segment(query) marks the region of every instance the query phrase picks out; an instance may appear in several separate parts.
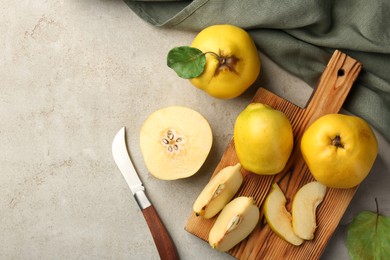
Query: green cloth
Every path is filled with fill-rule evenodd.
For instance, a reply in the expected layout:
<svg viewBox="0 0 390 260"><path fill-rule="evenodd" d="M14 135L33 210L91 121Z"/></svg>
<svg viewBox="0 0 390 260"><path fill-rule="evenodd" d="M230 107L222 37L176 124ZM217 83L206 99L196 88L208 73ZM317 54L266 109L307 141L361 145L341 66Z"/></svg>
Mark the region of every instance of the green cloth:
<svg viewBox="0 0 390 260"><path fill-rule="evenodd" d="M232 24L245 29L250 33L260 51L286 70L300 78L314 88L334 50L338 49L363 63L363 68L343 107L348 111L365 119L389 141L390 137L390 0L289 0L205 0L183 1L137 1L125 0L126 4L140 17L154 26L197 32L206 27L215 24Z"/></svg>

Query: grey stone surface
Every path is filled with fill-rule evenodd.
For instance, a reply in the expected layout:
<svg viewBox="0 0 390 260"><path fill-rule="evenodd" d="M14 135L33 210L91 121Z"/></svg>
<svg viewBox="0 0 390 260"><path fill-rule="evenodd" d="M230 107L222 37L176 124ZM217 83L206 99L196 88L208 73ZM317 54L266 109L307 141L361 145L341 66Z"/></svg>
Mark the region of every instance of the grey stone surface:
<svg viewBox="0 0 390 260"><path fill-rule="evenodd" d="M123 126L127 127L128 144L133 160L150 197L176 243L181 259L230 259L228 255L214 251L204 242L184 230L193 202L210 177L232 135L233 124L237 115L250 101L256 90L254 86L240 97L233 100L219 100L208 96L177 76L166 65L166 55L171 47L190 44L194 33L157 29L147 24L132 13L122 1L85 0L81 1L1 1L0 6L0 159L1 166L0 181L0 259L159 259L144 218L111 156L111 142L116 132ZM148 174L140 152L138 133L145 118L154 110L170 105L186 105L202 113L210 122L214 135L214 143L210 156L198 174L188 179L173 181L157 180ZM347 259L345 239L347 225L355 214L365 209L375 210L374 197L378 198L382 214L390 215L389 177L390 161L390 144L378 135L380 142L380 154L371 173L361 186L324 253L324 259ZM263 69L257 86L263 86L299 105L304 106L312 90L299 80L287 74L262 55Z"/></svg>

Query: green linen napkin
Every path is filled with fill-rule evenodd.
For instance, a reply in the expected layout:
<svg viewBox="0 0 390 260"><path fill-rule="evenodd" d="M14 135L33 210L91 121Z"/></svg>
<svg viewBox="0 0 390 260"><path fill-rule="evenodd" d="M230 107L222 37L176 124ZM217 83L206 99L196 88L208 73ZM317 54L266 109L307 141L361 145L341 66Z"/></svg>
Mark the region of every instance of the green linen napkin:
<svg viewBox="0 0 390 260"><path fill-rule="evenodd" d="M343 106L346 110L365 119L390 142L390 1L386 0L289 0L225 0L161 1L157 0L141 1L124 0L129 7L140 17L149 23L155 26L180 30L190 30L196 32L208 26L215 24L232 24L245 29L251 34L259 50L286 70L302 79L314 88L334 50L338 49L363 63L363 69Z"/></svg>

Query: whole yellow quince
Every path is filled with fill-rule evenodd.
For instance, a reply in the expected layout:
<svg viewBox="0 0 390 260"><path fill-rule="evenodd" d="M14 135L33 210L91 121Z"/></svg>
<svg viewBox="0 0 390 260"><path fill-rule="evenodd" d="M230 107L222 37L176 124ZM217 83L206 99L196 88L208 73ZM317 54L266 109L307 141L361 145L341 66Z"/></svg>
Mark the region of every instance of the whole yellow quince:
<svg viewBox="0 0 390 260"><path fill-rule="evenodd" d="M208 27L201 31L194 39L191 46L200 50L206 54L206 64L203 73L199 76L189 80L193 85L203 90L213 97L228 99L236 97L240 95L254 83L260 72L260 59L255 45L249 34L244 30L234 25L216 25Z"/></svg>
<svg viewBox="0 0 390 260"><path fill-rule="evenodd" d="M315 179L328 187L337 188L350 188L358 185L365 179L373 165L378 153L378 143L374 133L368 123L359 117L339 114L328 114L317 119L304 133L301 140L301 151L304 159Z"/></svg>
<svg viewBox="0 0 390 260"><path fill-rule="evenodd" d="M284 168L289 158L293 148L293 131L289 120L283 112L276 110L266 104L258 103L251 103L237 117L234 127L234 144L238 158L243 168L257 174L271 175L281 172Z"/></svg>

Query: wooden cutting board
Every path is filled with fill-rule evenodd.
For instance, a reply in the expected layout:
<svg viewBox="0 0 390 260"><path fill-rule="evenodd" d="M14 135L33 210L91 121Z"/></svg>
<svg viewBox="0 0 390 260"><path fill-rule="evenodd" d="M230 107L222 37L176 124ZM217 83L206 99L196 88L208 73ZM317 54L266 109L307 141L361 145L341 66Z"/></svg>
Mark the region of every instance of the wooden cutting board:
<svg viewBox="0 0 390 260"><path fill-rule="evenodd" d="M317 209L317 228L314 240L305 242L300 246L293 246L277 236L268 226L263 215L262 204L270 189L272 183L277 182L285 194L288 201L286 207L290 211L292 198L298 189L306 183L314 180L303 159L299 148L300 140L306 128L319 117L326 114L339 112L353 84L361 70L362 64L354 59L339 51L335 51L319 80L318 84L305 108L301 108L289 102L262 88L259 89L254 97L253 102L265 103L276 109L285 113L291 122L294 134L294 148L291 156L285 168L281 173L271 176L261 176L242 170L244 182L236 196L250 196L254 198L261 211L261 220L253 232L244 240L227 253L239 259L319 259L355 193L356 188L348 189L328 189L324 199ZM210 230L216 218L206 220L192 213L185 226L185 230L206 241ZM238 160L235 150L233 140L231 140L213 174L214 177L223 167L236 164Z"/></svg>

